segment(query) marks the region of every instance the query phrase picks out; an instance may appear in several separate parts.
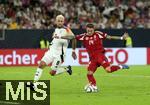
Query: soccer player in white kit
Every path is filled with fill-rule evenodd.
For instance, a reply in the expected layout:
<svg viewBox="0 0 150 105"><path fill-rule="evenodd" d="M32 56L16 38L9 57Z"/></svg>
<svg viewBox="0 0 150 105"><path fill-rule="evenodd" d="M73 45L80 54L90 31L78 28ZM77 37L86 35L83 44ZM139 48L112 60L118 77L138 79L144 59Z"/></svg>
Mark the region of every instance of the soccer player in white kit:
<svg viewBox="0 0 150 105"><path fill-rule="evenodd" d="M71 39L75 36L74 35L71 30L67 27L64 26L64 16L60 15L59 14L56 18L56 23L57 27L54 32L53 35L53 39L50 45L50 47L48 51L46 52L45 53L39 64L34 77L34 83L28 86L33 90L36 88L36 83L40 78L42 74L43 70L44 69L46 65L52 64L51 67L52 71L51 69L50 73L52 76L60 74L66 72L70 75L72 74L71 66L69 66L65 68L61 67L61 65L64 61L64 59L69 42L68 38L69 39ZM73 53L72 53L72 56L75 60L76 58L76 57L75 53ZM73 52L75 51L73 49ZM67 36L67 40L66 38ZM74 49L76 48L72 48Z"/></svg>

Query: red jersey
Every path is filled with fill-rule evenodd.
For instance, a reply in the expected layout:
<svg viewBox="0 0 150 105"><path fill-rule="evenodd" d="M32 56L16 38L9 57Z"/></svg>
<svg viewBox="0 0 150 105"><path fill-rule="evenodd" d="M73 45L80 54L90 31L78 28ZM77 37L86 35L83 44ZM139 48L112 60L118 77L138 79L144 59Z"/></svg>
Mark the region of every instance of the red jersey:
<svg viewBox="0 0 150 105"><path fill-rule="evenodd" d="M87 51L90 57L97 55L99 53L104 53L105 49L104 51L103 42L102 40L106 38L107 34L99 31L95 31L92 36L87 35L87 33L79 34L81 35L76 35L76 39L83 42L83 44Z"/></svg>

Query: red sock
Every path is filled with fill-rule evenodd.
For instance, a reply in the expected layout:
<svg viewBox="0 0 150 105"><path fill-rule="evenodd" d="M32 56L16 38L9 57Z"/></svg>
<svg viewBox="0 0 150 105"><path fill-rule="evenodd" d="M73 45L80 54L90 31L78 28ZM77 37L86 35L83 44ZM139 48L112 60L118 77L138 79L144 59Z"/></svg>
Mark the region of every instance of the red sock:
<svg viewBox="0 0 150 105"><path fill-rule="evenodd" d="M92 85L96 85L96 81L93 75L91 75L87 74L87 79L88 77L89 83L91 83Z"/></svg>
<svg viewBox="0 0 150 105"><path fill-rule="evenodd" d="M56 73L56 71L52 70L49 72L53 77Z"/></svg>
<svg viewBox="0 0 150 105"><path fill-rule="evenodd" d="M116 70L122 69L120 67L116 65L117 66L112 65L114 66L111 66L110 70L111 68L111 72L118 71Z"/></svg>

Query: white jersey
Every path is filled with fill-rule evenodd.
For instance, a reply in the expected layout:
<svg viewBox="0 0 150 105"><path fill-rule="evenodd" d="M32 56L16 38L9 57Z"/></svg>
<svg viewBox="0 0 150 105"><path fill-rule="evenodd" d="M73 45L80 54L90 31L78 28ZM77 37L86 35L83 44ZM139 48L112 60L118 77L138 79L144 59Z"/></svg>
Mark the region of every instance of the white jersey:
<svg viewBox="0 0 150 105"><path fill-rule="evenodd" d="M65 39L60 39L54 38L51 43L50 50L56 54L61 55L62 53L65 54L69 43L69 40ZM68 31L67 28L56 28L53 34L54 36L58 36L59 37L68 35Z"/></svg>
<svg viewBox="0 0 150 105"><path fill-rule="evenodd" d="M52 66L50 67L54 68L62 64L60 63L64 61L64 57L66 53L67 48L69 43L69 40L65 39L60 39L54 38L52 41L48 51L46 52L45 53L42 59L42 61L44 61L47 65L51 63L52 63ZM53 35L60 36L58 37L63 36L64 36L73 34L70 29L64 27L62 28L56 28L53 34Z"/></svg>

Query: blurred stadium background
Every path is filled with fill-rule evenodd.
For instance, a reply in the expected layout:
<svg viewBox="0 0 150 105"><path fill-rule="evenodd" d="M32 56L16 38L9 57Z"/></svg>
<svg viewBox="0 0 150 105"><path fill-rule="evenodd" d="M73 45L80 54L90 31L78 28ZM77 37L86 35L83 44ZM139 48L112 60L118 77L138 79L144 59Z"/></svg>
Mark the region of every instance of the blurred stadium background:
<svg viewBox="0 0 150 105"><path fill-rule="evenodd" d="M95 23L97 29L98 28L103 28L101 29L110 28L118 29L123 28L150 28L150 24L149 20L150 10L149 8L150 2L149 0L0 0L0 28L9 29L48 29L53 28L54 23L54 19L57 15L61 13L62 14L66 17L66 25L68 25L72 28L77 29L84 28L87 22L91 22Z"/></svg>
<svg viewBox="0 0 150 105"><path fill-rule="evenodd" d="M51 105L96 105L128 105L132 104L141 105L149 105L150 91L149 92L150 83L149 79L150 79L149 73L150 67L149 68L150 60L150 1L148 0L0 0L0 80L26 80L24 79L32 80L34 75L37 64L43 55L51 40L52 33L55 27L55 18L57 14L62 14L66 17L65 25L71 27L71 28L75 34L79 34L85 31L85 26L89 21L95 24L97 30L102 30L100 31L106 32L111 35L116 35L121 36L124 32L128 32L131 40L120 41L108 40L104 40L104 46L106 47L107 53L106 54L110 62L114 64L126 64L130 65L130 71L120 71L110 74L106 74L102 68L96 72L97 83L101 90L99 93L93 94L86 94L83 90L83 88L86 83L86 66L88 63L88 58L87 54L85 50L80 42L77 44L77 48L76 52L79 58L75 61L71 58L71 51L70 45L67 53L67 57L64 66L68 65L72 65L74 72L72 76L63 75L54 77L51 77L48 73L51 67L47 67L41 79L51 80ZM127 44L131 44L132 45L128 48Z"/></svg>

